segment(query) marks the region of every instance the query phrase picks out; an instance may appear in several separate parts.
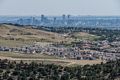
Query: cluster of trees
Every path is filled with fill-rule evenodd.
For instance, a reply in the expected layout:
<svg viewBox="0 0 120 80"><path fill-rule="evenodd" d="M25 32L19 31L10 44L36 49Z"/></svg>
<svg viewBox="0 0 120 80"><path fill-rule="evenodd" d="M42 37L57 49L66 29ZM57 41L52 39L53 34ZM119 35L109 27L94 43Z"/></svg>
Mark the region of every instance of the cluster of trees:
<svg viewBox="0 0 120 80"><path fill-rule="evenodd" d="M29 63L24 63L23 61L19 62L20 63L13 61L15 62L11 62L7 60L0 60L0 80L113 80L118 78L119 80L120 74L120 60L114 61L110 61L106 63L104 63L93 65L89 65L73 67L63 67L58 65L50 64L37 63L33 62Z"/></svg>
<svg viewBox="0 0 120 80"><path fill-rule="evenodd" d="M100 40L107 40L111 42L117 40L115 41L120 41L120 30L118 29L114 29L100 28L84 27L45 27L41 26L43 27L38 27L38 29L40 29L53 32L62 33L67 33L80 32L85 32L99 36L100 36L102 37L98 39Z"/></svg>

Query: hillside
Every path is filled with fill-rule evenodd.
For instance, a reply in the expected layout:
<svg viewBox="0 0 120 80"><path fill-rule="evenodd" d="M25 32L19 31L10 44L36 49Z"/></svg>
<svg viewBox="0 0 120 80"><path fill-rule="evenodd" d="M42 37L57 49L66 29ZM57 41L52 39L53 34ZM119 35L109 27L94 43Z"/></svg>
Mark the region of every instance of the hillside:
<svg viewBox="0 0 120 80"><path fill-rule="evenodd" d="M96 40L100 38L100 36L98 36L91 34L83 32L76 32L72 34L71 33L71 37L79 40L90 40L91 41Z"/></svg>
<svg viewBox="0 0 120 80"><path fill-rule="evenodd" d="M88 33L82 32L76 32L72 33L67 36L63 36L67 34L61 34L53 32L46 31L42 30L34 29L30 26L20 27L12 25L2 24L0 26L0 45L7 46L14 46L12 47L21 46L27 44L31 44L35 42L39 42L52 43L50 42L55 43L64 42L66 45L66 43L70 43L75 41L78 40L78 41L81 40L94 40L99 39L99 36L93 35Z"/></svg>
<svg viewBox="0 0 120 80"><path fill-rule="evenodd" d="M11 25L2 24L1 26L0 24L0 45L5 45L3 44L7 45L8 43L8 47L10 44L10 46L14 46L16 43L19 47L19 43L21 46L22 42L23 44L28 43L32 43L36 41L41 42L57 42L66 41L66 39L58 34L58 33L49 32L41 30L33 29L29 26L25 27L19 27Z"/></svg>

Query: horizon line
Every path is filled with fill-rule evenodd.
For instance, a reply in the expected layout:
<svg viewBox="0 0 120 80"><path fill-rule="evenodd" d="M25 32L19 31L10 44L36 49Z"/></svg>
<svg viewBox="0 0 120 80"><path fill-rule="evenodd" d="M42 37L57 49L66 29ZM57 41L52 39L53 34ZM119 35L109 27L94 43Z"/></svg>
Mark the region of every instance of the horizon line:
<svg viewBox="0 0 120 80"><path fill-rule="evenodd" d="M22 17L27 16L37 17L42 15L47 16L52 16L50 17L54 16L52 17L58 16L62 16L63 15L68 16L69 15L74 17L85 16L89 16L87 17L92 16L90 17L94 16L92 17L97 16L103 17L101 16L105 17L109 16L108 17L116 16L120 16L120 15L77 15L67 14L55 15L51 15L41 14L39 15L0 15L0 17L20 17L24 16Z"/></svg>

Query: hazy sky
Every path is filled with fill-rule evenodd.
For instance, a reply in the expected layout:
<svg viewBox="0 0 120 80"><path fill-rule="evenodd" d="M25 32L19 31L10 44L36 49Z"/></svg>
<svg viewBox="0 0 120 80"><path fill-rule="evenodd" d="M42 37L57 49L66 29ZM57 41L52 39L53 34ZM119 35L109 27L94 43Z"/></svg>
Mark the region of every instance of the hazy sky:
<svg viewBox="0 0 120 80"><path fill-rule="evenodd" d="M120 0L0 0L0 15L39 15L43 14L48 15L60 15L64 14L79 15L120 15Z"/></svg>

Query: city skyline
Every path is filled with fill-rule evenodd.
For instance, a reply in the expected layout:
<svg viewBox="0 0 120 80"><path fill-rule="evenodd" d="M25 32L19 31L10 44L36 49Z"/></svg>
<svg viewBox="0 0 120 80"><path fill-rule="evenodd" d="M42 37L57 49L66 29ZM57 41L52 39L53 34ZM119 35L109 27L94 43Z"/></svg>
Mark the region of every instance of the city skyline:
<svg viewBox="0 0 120 80"><path fill-rule="evenodd" d="M90 0L92 1L88 0L75 0L77 1L70 0L72 1L64 0L43 0L45 1L41 0L37 1L33 0L0 0L0 15L4 15L19 16L38 16L42 14L50 16L59 16L64 14L68 15L68 14L77 16L80 15L88 15L95 16L93 15L100 16L117 16L119 15L120 17L120 7L119 5L120 1L118 0Z"/></svg>

